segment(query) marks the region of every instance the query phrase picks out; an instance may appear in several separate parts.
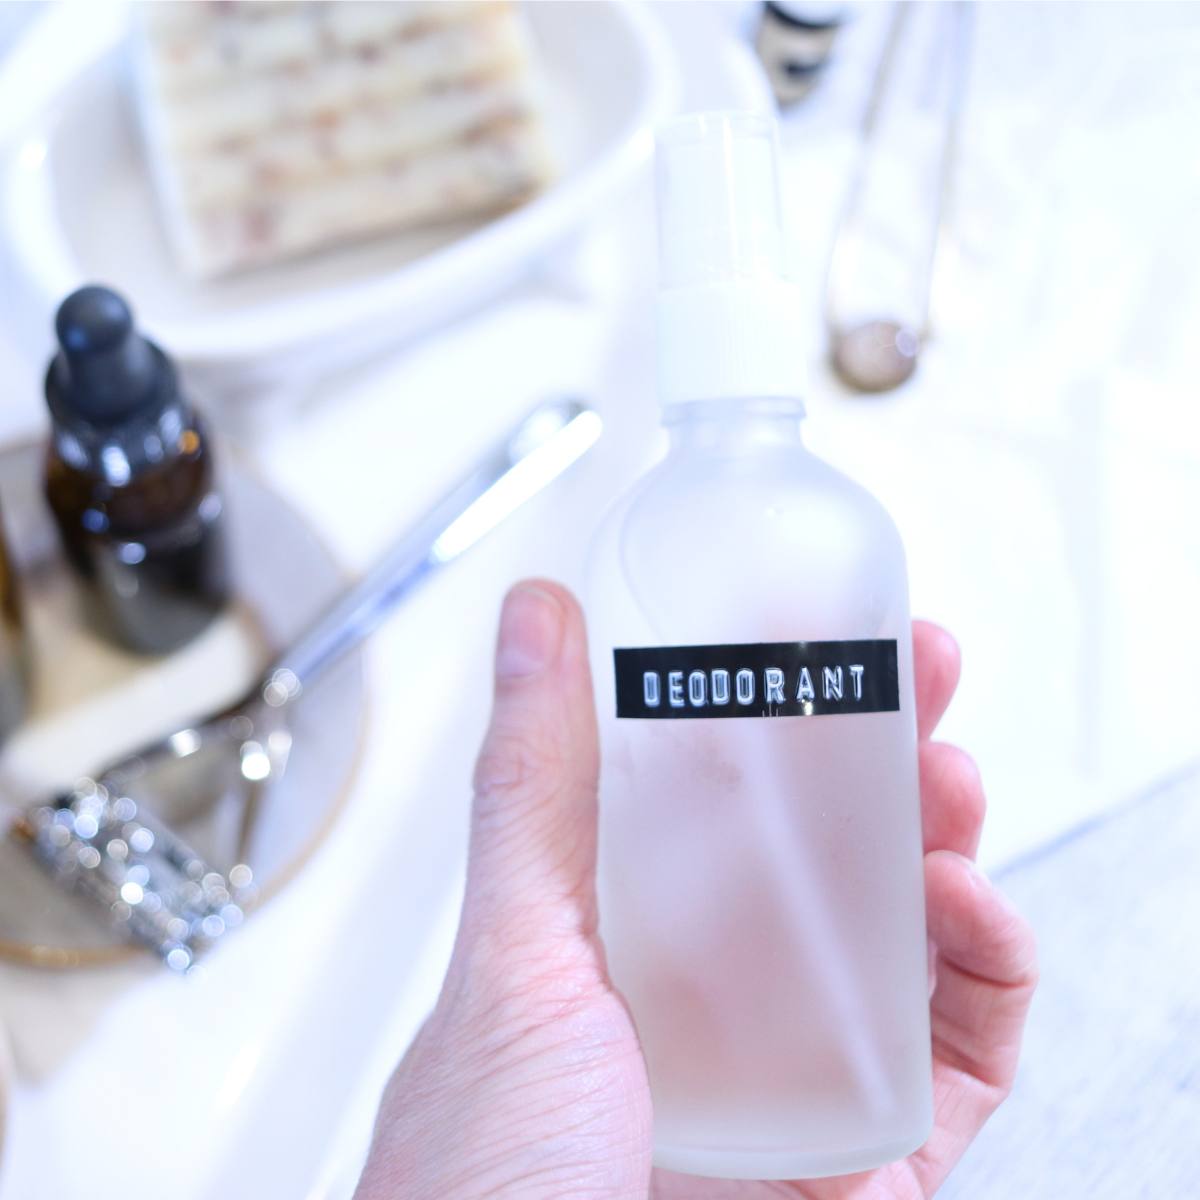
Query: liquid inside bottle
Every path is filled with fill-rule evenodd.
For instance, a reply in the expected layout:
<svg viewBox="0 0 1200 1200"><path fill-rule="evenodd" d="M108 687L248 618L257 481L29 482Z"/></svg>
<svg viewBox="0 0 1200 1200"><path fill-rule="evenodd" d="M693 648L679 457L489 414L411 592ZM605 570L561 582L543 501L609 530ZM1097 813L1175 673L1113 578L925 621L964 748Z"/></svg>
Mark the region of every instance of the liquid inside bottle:
<svg viewBox="0 0 1200 1200"><path fill-rule="evenodd" d="M587 605L602 746L599 867L600 928L613 980L630 1005L648 1065L654 1107L656 1163L688 1173L750 1179L810 1178L867 1169L907 1154L925 1141L931 1125L931 1073L921 840L909 615L903 548L889 516L867 492L806 451L801 438L801 381L782 353L743 370L749 351L788 331L777 305L780 284L772 131L759 117L705 116L675 127L660 146L660 189L682 138L690 188L724 193L688 206L686 242L703 259L704 239L722 238L721 211L740 214L756 263L734 254L704 277L662 322L668 456L611 512L596 538L589 565ZM739 332L725 280L744 298L759 277L766 280L759 317ZM738 343L708 352L687 331L708 321ZM676 214L668 177L664 225ZM671 357L711 355L677 369Z"/></svg>
<svg viewBox="0 0 1200 1200"><path fill-rule="evenodd" d="M215 489L211 461L198 421L193 417L187 428L181 431L167 463L144 469L126 484L115 486L100 473L66 463L52 446L46 465L46 494L57 523L65 553L84 586L91 623L108 638L140 653L164 653L183 645L202 632L227 602L228 588L221 499Z"/></svg>

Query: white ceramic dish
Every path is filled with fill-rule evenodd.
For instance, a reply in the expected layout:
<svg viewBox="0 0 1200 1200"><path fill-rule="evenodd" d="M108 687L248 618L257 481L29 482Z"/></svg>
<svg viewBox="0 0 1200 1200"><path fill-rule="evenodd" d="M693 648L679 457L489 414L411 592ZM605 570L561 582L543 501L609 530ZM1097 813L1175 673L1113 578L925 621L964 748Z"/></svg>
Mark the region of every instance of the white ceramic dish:
<svg viewBox="0 0 1200 1200"><path fill-rule="evenodd" d="M83 622L79 595L61 557L49 513L40 496L41 446L25 445L0 451L6 532L21 584L21 596L33 667L30 711L6 744L0 768L0 958L53 967L107 963L132 954L100 914L56 884L36 865L28 851L6 835L9 822L21 808L109 761L236 699L254 680L273 651L290 642L345 584L337 563L299 515L230 454L223 457L222 486L228 505L228 530L236 597L228 612L184 648L161 659L132 656L99 639ZM274 894L304 866L327 833L354 776L366 720L366 688L360 650L340 662L296 704L293 751L280 782L266 789L244 856L261 881L265 897ZM218 811L206 811L181 822L170 810L159 813L221 869L229 868L230 837Z"/></svg>
<svg viewBox="0 0 1200 1200"><path fill-rule="evenodd" d="M619 0L574 4L551 0L526 6L544 80L550 134L563 172L558 182L529 204L495 219L376 239L210 284L193 283L176 270L163 235L126 85L127 4L98 0L51 7L15 48L0 74L0 229L13 282L3 298L14 319L26 318L30 336L44 341L48 315L61 297L84 280L101 279L129 293L147 330L195 372L207 370L257 385L340 366L426 330L486 300L519 279L536 261L594 214L649 153L652 126L667 113L674 91L674 59L654 18L640 7Z"/></svg>

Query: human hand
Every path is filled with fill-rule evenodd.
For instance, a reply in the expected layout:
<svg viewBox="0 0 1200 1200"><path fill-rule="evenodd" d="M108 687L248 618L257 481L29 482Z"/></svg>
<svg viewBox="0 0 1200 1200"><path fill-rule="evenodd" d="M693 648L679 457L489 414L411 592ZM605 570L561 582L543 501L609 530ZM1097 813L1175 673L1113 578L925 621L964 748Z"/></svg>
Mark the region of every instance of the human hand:
<svg viewBox="0 0 1200 1200"><path fill-rule="evenodd" d="M597 925L595 889L597 736L582 614L572 596L556 584L518 584L505 601L497 650L494 710L476 771L467 883L457 941L438 1004L387 1086L356 1200L460 1200L501 1196L532 1200L646 1200L758 1200L773 1195L822 1200L914 1200L932 1195L1011 1086L1036 973L1033 937L1027 924L972 865L985 809L982 790L972 759L955 748L928 740L957 686L960 659L953 639L933 625L917 622L913 629L929 936L935 951L932 983L935 1125L928 1142L906 1160L856 1175L807 1182L767 1183L700 1179L651 1169L652 1112L644 1062L629 1011L609 980Z"/></svg>

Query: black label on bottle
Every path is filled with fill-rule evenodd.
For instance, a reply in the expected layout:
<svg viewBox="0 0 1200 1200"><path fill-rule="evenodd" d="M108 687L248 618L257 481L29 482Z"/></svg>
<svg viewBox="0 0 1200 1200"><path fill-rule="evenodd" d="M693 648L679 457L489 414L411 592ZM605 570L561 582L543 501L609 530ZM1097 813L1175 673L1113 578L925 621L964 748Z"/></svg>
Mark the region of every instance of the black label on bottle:
<svg viewBox="0 0 1200 1200"><path fill-rule="evenodd" d="M852 640L614 649L617 718L664 719L804 716L899 711L897 644L895 640Z"/></svg>

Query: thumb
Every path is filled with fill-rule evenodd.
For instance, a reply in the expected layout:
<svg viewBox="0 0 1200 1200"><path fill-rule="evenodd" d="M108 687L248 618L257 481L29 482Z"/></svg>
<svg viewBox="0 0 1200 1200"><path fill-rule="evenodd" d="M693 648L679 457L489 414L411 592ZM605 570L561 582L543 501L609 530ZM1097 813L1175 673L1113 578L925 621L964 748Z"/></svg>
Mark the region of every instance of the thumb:
<svg viewBox="0 0 1200 1200"><path fill-rule="evenodd" d="M501 930L504 940L538 941L548 936L592 935L595 928L596 793L598 769L597 734L582 610L567 590L553 583L532 580L513 587L503 604L497 645L492 720L476 767L470 853L462 935Z"/></svg>

